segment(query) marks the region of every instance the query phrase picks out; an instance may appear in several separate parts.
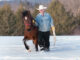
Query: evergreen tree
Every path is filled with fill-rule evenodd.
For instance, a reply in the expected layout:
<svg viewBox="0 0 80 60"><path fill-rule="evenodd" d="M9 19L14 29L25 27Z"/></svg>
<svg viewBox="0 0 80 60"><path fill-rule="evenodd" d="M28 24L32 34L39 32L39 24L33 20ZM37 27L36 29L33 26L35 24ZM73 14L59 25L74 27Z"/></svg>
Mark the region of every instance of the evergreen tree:
<svg viewBox="0 0 80 60"><path fill-rule="evenodd" d="M16 12L15 16L16 14L16 28L15 35L23 35L24 33L24 24L22 18L22 12L24 11L23 6L22 4L21 4Z"/></svg>
<svg viewBox="0 0 80 60"><path fill-rule="evenodd" d="M6 4L1 8L0 9L0 35L11 35L13 33L14 29L12 28L15 24L15 21L13 11L12 11L10 6L7 4Z"/></svg>
<svg viewBox="0 0 80 60"><path fill-rule="evenodd" d="M56 33L59 34L68 34L72 33L72 32L78 24L77 23L76 19L71 15L70 16L69 12L66 12L63 5L57 0L53 0L49 6L47 12L49 12L53 18L54 20L54 24L56 28Z"/></svg>

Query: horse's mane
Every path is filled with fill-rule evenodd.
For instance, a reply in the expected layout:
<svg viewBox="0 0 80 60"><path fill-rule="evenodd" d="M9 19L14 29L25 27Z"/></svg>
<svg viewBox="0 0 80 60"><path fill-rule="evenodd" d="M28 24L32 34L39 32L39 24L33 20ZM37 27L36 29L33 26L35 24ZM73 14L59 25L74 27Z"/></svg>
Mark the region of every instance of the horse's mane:
<svg viewBox="0 0 80 60"><path fill-rule="evenodd" d="M29 10L24 10L22 13L22 17L28 16L28 17L32 19L30 20L34 19L31 14Z"/></svg>

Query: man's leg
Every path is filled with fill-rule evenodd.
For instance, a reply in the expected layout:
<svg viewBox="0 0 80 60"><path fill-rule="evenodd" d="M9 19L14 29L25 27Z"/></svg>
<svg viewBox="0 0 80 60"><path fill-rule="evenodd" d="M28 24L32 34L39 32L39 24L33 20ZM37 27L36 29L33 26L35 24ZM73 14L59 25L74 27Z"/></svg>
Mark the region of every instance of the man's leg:
<svg viewBox="0 0 80 60"><path fill-rule="evenodd" d="M41 49L42 51L44 47L44 45L43 34L43 32L39 31L38 38L38 43Z"/></svg>
<svg viewBox="0 0 80 60"><path fill-rule="evenodd" d="M50 34L49 30L48 32L45 32L44 35L44 40L45 44L44 47L45 45L45 50L48 51L49 51L50 44L49 40Z"/></svg>

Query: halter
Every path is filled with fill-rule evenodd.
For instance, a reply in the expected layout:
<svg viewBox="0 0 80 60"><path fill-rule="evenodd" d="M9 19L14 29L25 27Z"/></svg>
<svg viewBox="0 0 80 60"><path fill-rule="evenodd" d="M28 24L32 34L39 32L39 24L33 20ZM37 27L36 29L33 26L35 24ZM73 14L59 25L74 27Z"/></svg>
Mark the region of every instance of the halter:
<svg viewBox="0 0 80 60"><path fill-rule="evenodd" d="M24 25L30 26L32 24L26 24Z"/></svg>
<svg viewBox="0 0 80 60"><path fill-rule="evenodd" d="M26 26L30 26L32 24L28 23L25 23L25 20L24 23Z"/></svg>

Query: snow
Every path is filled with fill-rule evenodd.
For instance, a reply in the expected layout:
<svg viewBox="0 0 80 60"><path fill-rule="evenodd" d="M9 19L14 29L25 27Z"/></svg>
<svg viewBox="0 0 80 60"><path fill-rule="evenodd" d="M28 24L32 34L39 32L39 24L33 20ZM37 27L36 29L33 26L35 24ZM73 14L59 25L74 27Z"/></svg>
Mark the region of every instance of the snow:
<svg viewBox="0 0 80 60"><path fill-rule="evenodd" d="M45 52L41 51L36 52L34 46L32 42L32 40L28 41L27 42L30 47L32 51L33 52L27 52L27 51L24 46L23 43L23 36L0 36L0 60L80 60L80 36L57 36L56 39L57 37L56 42L56 46L54 46L54 41L53 36L50 36L50 51L49 52Z"/></svg>

